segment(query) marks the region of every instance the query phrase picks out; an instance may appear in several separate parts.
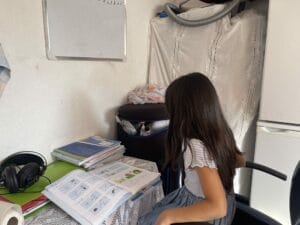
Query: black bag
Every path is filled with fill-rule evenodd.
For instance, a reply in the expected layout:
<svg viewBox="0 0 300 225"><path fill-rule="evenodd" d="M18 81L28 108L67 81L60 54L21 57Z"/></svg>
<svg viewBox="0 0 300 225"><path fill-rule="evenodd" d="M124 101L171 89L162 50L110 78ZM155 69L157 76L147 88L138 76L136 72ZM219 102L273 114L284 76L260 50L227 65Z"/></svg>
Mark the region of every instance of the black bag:
<svg viewBox="0 0 300 225"><path fill-rule="evenodd" d="M137 134L128 134L118 122L117 127L117 134L118 138L126 148L125 155L148 160L156 162L158 168L162 175L161 177L163 182L164 193L167 194L179 187L179 171L175 171L168 167L164 168L165 154L165 150L168 127L163 128L150 134L146 136L140 135L141 125L150 124L156 121L167 120L168 116L165 105L160 103L156 104L129 104L121 106L118 111L118 116L120 120L126 120L130 122L134 126L137 131Z"/></svg>

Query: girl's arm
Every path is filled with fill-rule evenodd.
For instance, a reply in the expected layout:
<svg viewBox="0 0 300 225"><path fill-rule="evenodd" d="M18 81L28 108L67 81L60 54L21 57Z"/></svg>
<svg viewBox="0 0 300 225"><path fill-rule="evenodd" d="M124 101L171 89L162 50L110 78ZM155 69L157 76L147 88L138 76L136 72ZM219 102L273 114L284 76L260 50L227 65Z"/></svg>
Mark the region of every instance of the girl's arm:
<svg viewBox="0 0 300 225"><path fill-rule="evenodd" d="M217 169L213 169L206 167L201 168L199 167L194 167L201 181L202 187L203 192L206 197L205 200L200 201L190 206L185 207L181 208L174 208L168 209L161 213L156 222L156 225L169 225L173 223L196 222L209 221L215 219L220 218L225 216L227 212L227 206L226 195L220 178Z"/></svg>

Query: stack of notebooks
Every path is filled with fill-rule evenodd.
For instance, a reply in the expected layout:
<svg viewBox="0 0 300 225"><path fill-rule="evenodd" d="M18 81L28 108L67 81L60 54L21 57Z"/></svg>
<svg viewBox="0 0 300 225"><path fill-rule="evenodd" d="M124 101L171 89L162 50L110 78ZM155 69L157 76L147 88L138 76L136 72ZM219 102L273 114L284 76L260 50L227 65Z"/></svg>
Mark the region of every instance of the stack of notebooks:
<svg viewBox="0 0 300 225"><path fill-rule="evenodd" d="M99 136L93 136L70 144L56 149L51 152L52 156L60 160L65 161L84 168L84 169L89 170L96 168L105 164L106 163L114 161L119 159L124 155L125 149L123 145L121 145L120 141L107 139Z"/></svg>

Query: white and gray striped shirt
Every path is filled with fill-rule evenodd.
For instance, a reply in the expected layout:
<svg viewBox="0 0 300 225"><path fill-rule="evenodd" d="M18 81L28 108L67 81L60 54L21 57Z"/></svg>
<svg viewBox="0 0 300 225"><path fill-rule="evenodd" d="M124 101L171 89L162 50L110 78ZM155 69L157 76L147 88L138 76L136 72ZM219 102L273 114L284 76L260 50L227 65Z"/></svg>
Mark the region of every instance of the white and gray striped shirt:
<svg viewBox="0 0 300 225"><path fill-rule="evenodd" d="M207 151L205 147L201 141L197 139L191 139L189 143L190 143L190 148L189 145L184 153L185 180L184 181L186 188L196 196L205 197L203 193L201 185L201 181L198 176L195 170L195 167L202 167L217 168L215 163L213 159L210 158Z"/></svg>

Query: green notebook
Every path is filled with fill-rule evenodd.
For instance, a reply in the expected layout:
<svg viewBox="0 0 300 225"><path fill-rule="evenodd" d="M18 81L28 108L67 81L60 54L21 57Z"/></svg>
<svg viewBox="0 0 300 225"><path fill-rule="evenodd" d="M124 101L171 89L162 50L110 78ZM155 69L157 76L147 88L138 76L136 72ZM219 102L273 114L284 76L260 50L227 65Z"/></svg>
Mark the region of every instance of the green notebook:
<svg viewBox="0 0 300 225"><path fill-rule="evenodd" d="M48 199L43 195L41 193L46 186L50 184L48 180L44 177L40 177L39 181L34 184L28 188L23 192L16 193L12 194L4 194L9 192L7 189L0 189L0 200L7 201L16 204L20 205L22 207L23 215L27 215L32 212L48 203ZM52 183L66 174L75 169L81 168L72 164L61 161L55 161L47 166L47 168L43 176L47 177ZM26 193L28 192L37 192L35 193Z"/></svg>

